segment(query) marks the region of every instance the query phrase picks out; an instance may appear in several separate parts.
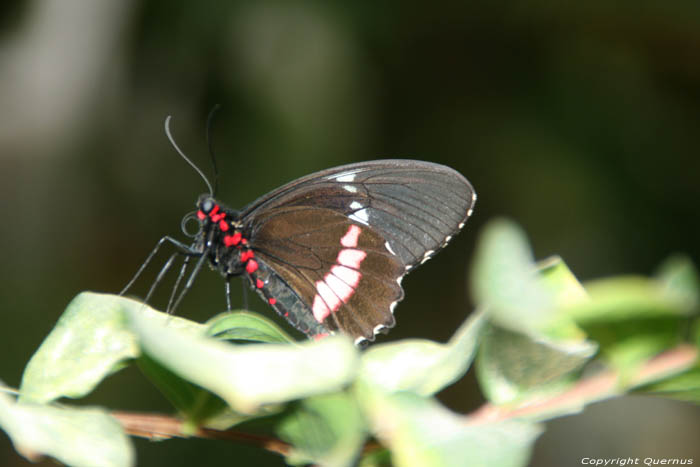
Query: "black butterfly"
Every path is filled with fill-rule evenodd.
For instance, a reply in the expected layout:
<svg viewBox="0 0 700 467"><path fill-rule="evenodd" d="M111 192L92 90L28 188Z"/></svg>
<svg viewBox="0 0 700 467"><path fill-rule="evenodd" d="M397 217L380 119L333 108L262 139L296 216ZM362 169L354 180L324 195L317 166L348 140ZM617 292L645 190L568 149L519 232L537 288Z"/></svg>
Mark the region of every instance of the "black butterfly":
<svg viewBox="0 0 700 467"><path fill-rule="evenodd" d="M233 276L243 276L257 293L293 326L310 337L317 338L340 331L352 336L357 344L373 341L377 333L386 332L395 324L394 307L405 295L400 283L404 275L443 248L462 227L472 213L476 195L471 185L461 174L446 166L414 160L379 160L341 166L314 173L291 182L263 196L239 211L231 209L214 198L214 189L198 198L196 216L200 227L191 246L164 236L123 292L130 287L163 243L173 243L186 258L168 307L175 308L206 261L226 278L228 306L230 310L229 281ZM173 300L190 258L198 259L177 300ZM175 257L174 253L155 281L160 281ZM190 213L183 221L183 225L194 217Z"/></svg>

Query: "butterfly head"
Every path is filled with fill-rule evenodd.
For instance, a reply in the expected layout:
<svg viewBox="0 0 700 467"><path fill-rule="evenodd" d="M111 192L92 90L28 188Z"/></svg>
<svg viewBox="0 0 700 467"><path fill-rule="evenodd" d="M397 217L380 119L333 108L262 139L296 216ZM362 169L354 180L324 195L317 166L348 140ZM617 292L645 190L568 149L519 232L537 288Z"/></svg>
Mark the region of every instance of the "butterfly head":
<svg viewBox="0 0 700 467"><path fill-rule="evenodd" d="M239 227L238 219L239 215L238 211L232 210L221 203L209 194L201 194L196 204L197 209L196 213L196 217L200 223L202 231L206 232L214 228L226 233L229 229Z"/></svg>
<svg viewBox="0 0 700 467"><path fill-rule="evenodd" d="M218 204L217 201L208 193L200 195L196 204L198 211L198 219L203 220L210 215L210 214Z"/></svg>

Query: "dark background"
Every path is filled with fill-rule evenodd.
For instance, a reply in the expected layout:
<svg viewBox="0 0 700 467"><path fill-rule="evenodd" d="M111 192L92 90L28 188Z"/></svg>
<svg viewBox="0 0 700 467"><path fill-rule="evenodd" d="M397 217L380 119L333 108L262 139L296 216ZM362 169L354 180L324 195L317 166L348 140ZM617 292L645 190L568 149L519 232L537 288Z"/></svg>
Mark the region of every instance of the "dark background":
<svg viewBox="0 0 700 467"><path fill-rule="evenodd" d="M496 216L509 216L527 229L537 258L559 253L582 280L623 273L649 274L672 252L684 252L698 260L700 180L700 4L696 2L592 1L575 3L542 1L390 2L219 2L38 0L30 2L6 1L0 7L0 186L2 202L0 308L2 315L0 379L18 387L23 367L73 296L84 290L119 292L161 235L180 235L180 220L206 187L169 145L162 128L166 115L173 114L172 131L180 146L210 174L204 132L206 115L215 103L223 104L211 130L220 170L220 199L237 208L284 182L329 166L384 157L411 157L450 165L468 177L480 195L474 217L449 248L403 281L408 296L397 309L398 325L384 341L410 337L446 340L471 310L466 282L477 230ZM700 411L693 405L637 397L595 405L583 415L554 421L536 445L534 465L580 465L581 457L656 457L700 459ZM210 441L175 441L158 444L136 441L140 465L224 464L241 458L279 460L251 448ZM106 380L86 402L127 410L170 410L167 404L136 370L130 368ZM224 309L223 283L217 275L206 270L178 312L201 321ZM477 386L469 376L440 396L453 409L465 413L480 405ZM0 439L0 465L25 465L4 435ZM251 307L270 316L271 310L251 294ZM144 294L156 269L136 285L135 293Z"/></svg>

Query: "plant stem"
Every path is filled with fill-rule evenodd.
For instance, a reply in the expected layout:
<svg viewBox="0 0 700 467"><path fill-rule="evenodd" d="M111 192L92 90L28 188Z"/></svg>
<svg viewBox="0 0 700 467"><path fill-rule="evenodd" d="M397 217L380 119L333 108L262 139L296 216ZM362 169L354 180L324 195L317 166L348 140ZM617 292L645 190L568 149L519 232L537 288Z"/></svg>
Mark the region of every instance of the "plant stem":
<svg viewBox="0 0 700 467"><path fill-rule="evenodd" d="M550 418L552 414L560 416L578 412L588 403L597 402L627 392L630 388L637 387L686 370L694 364L698 357L698 350L692 345L684 344L665 352L653 358L644 364L633 377L625 379L625 386L621 385L621 374L615 370L608 370L580 381L563 393L545 399L541 397L520 401L515 405L507 405L497 406L489 403L485 404L468 416L467 423L472 424L490 423L503 420L517 418L526 418L530 420L542 420Z"/></svg>

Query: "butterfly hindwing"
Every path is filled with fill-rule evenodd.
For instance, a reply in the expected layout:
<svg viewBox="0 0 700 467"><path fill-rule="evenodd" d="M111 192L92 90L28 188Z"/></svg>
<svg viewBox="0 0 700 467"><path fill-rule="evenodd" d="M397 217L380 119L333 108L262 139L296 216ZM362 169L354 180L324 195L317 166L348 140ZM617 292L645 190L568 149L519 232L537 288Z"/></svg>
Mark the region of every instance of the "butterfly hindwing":
<svg viewBox="0 0 700 467"><path fill-rule="evenodd" d="M300 302L295 307L277 311L289 313L287 318L302 321L298 314L310 316L328 333L339 331L363 339L371 340L378 329L389 328L394 325L392 306L404 296L398 280L405 272L405 265L396 255L387 249L384 238L368 226L354 222L341 213L327 209L310 209L303 207L283 207L270 214L263 226L256 231L254 247L257 251L257 258L275 271L288 287L296 292ZM314 334L317 327L307 326Z"/></svg>

